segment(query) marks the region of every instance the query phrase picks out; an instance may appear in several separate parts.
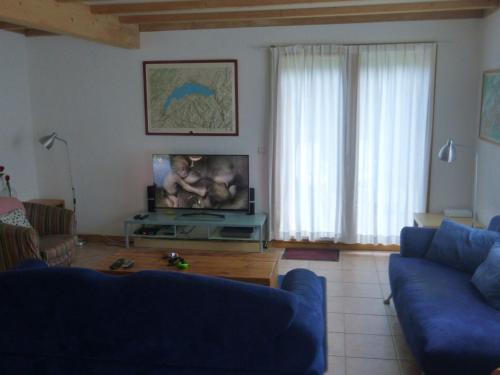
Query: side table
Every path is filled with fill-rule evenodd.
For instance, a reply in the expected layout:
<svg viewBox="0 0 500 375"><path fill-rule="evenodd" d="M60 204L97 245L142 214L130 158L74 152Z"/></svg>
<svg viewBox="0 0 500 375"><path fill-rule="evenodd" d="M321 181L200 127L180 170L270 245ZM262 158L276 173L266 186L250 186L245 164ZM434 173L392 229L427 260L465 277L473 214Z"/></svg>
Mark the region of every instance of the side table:
<svg viewBox="0 0 500 375"><path fill-rule="evenodd" d="M433 228L438 228L445 217L443 213L414 213L414 226L420 227ZM447 217L448 219L461 224L469 226L472 226L472 218L452 217ZM486 228L483 224L477 221L474 223L474 227L479 228Z"/></svg>

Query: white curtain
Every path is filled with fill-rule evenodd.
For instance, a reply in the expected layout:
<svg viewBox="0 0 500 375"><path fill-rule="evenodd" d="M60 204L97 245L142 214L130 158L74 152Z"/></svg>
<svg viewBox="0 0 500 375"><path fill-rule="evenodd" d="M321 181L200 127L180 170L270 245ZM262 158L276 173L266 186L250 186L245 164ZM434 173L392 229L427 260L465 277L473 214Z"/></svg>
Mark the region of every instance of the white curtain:
<svg viewBox="0 0 500 375"><path fill-rule="evenodd" d="M272 94L273 100L272 155L271 174L272 186L270 194L271 198L271 232L273 237L287 240L292 238L316 240L323 238L333 238L341 234L342 204L344 193L343 182L345 119L347 48L342 46L295 46L272 49L273 69L273 80Z"/></svg>
<svg viewBox="0 0 500 375"><path fill-rule="evenodd" d="M270 229L272 238L287 240L292 239L332 239L343 242L374 243L398 243L401 226L411 224L413 212L425 209L429 147L432 120L433 84L436 46L432 44L401 44L396 45L344 46L329 45L280 47L272 49L271 96L272 100L271 127Z"/></svg>
<svg viewBox="0 0 500 375"><path fill-rule="evenodd" d="M359 46L357 118L357 131L358 135L356 181L357 192L356 197L356 243L399 243L399 233L402 227L413 223L413 212L425 212L426 208L432 117L433 92L434 88L435 44L401 44Z"/></svg>

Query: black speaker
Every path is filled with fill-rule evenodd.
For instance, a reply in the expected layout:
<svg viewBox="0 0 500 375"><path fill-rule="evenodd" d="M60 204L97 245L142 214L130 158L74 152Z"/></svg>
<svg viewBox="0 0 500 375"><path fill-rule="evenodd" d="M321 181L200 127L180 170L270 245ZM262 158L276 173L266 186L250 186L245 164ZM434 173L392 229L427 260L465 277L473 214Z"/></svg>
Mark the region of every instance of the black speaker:
<svg viewBox="0 0 500 375"><path fill-rule="evenodd" d="M248 210L247 214L250 215L254 215L255 213L255 190L254 188L250 188L249 191L249 199Z"/></svg>
<svg viewBox="0 0 500 375"><path fill-rule="evenodd" d="M156 190L156 186L154 185L149 185L151 186L147 186L147 200L148 212L155 212L156 210L155 200Z"/></svg>

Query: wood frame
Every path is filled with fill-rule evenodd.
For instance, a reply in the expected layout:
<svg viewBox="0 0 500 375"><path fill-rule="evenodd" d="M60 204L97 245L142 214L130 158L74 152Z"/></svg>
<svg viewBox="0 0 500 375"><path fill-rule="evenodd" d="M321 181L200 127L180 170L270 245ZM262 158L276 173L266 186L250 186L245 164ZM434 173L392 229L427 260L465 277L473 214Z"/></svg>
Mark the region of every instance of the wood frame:
<svg viewBox="0 0 500 375"><path fill-rule="evenodd" d="M167 60L147 61L143 61L143 73L144 95L145 130L147 135L175 135L179 136L183 135L192 136L239 136L239 114L238 91L238 63L237 59L222 59L220 60ZM167 131L163 132L151 132L149 124L150 120L149 116L148 97L147 66L156 64L160 65L173 64L177 65L182 64L208 64L232 64L234 73L233 77L234 91L233 103L234 119L234 131L221 133L219 132L195 132L194 130L185 132L171 132Z"/></svg>
<svg viewBox="0 0 500 375"><path fill-rule="evenodd" d="M147 0L133 0L129 2L109 3L101 4L94 0L91 4L81 0L0 0L0 29L23 34L27 36L46 35L68 35L125 48L139 48L139 32L257 27L345 24L376 22L463 19L483 18L499 9L500 0L394 0L296 0Z"/></svg>
<svg viewBox="0 0 500 375"><path fill-rule="evenodd" d="M497 75L499 80L500 80L500 69L496 69L498 70L490 70L484 71L482 75L481 98L480 116L479 133L479 138L485 141L498 145L500 145L500 137L498 140L486 137L483 133L482 135L483 125L483 113L484 107L483 109L484 101L484 89L485 79L487 75ZM497 95L500 99L500 87ZM499 123L500 125L500 119L498 119Z"/></svg>

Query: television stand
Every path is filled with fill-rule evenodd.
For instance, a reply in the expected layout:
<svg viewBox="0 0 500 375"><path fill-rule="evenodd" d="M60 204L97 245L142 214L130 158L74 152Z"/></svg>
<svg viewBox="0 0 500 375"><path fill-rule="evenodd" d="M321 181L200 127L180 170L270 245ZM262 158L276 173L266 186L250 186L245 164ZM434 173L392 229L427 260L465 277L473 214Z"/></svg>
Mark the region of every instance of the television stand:
<svg viewBox="0 0 500 375"><path fill-rule="evenodd" d="M213 217L221 219L225 219L225 215L224 214L209 212L191 212L187 213L181 213L176 216L176 218L179 217L179 218L186 217L197 217L201 218L206 217Z"/></svg>
<svg viewBox="0 0 500 375"><path fill-rule="evenodd" d="M143 219L136 219L132 216L124 221L124 230L126 247L129 247L130 238L134 238L135 245L140 247L173 248L179 248L206 250L213 248L221 250L263 251L267 242L266 237L265 224L267 220L267 214L259 213L250 216L245 213L236 213L188 212L184 214L163 212L153 212ZM141 226L147 226L152 234L136 232Z"/></svg>

